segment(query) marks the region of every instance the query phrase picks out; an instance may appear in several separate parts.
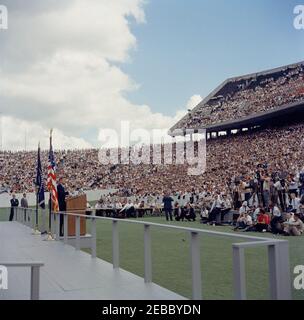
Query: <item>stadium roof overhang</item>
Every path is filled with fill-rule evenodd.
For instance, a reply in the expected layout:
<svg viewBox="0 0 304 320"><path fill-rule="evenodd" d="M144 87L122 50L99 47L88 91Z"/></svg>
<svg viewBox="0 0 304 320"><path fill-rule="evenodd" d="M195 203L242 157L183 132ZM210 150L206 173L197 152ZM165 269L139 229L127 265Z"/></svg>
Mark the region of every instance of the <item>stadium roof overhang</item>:
<svg viewBox="0 0 304 320"><path fill-rule="evenodd" d="M213 132L226 131L230 129L236 129L248 127L255 126L268 122L271 124L271 119L283 116L287 114L290 115L300 112L303 120L303 111L304 100L293 104L285 105L269 111L262 113L252 115L244 118L231 121L222 122L222 123L204 127L196 128L192 128L192 130L197 130L205 129L209 132ZM296 63L287 65L272 69L266 70L261 72L249 74L241 76L229 78L212 91L209 95L198 104L190 113L194 113L207 103L214 98L219 96L223 88L228 84L232 82L237 82L248 79L255 78L261 76L270 75L281 72L287 70L291 68L295 68L300 65L304 65L304 61ZM168 134L172 136L181 136L186 134L186 130L181 130L179 125L181 121L187 118L190 114L187 114L176 124L168 131Z"/></svg>
<svg viewBox="0 0 304 320"><path fill-rule="evenodd" d="M271 110L265 112L259 113L239 119L227 121L217 124L212 125L193 128L188 128L196 133L205 128L207 132L218 132L238 129L247 128L252 128L257 126L266 125L275 125L279 123L286 123L288 120L293 119L304 120L304 101L298 102L281 106ZM178 130L174 131L170 130L168 135L174 136L178 136L185 135L189 133L185 130Z"/></svg>

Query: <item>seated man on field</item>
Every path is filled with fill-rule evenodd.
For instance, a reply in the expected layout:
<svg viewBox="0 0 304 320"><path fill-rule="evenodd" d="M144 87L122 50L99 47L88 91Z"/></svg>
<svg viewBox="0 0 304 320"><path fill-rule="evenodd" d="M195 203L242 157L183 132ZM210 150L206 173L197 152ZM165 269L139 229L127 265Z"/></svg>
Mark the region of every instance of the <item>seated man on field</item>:
<svg viewBox="0 0 304 320"><path fill-rule="evenodd" d="M134 205L131 200L130 198L128 201L122 209L121 209L119 213L121 214L123 213L128 218L134 218L136 217L136 213Z"/></svg>
<svg viewBox="0 0 304 320"><path fill-rule="evenodd" d="M180 208L178 201L176 201L174 205L173 213L176 221L184 221L184 215L183 210L184 209Z"/></svg>
<svg viewBox="0 0 304 320"><path fill-rule="evenodd" d="M201 209L200 218L200 222L202 223L206 223L208 222L208 218L209 212L205 204L203 204Z"/></svg>
<svg viewBox="0 0 304 320"><path fill-rule="evenodd" d="M281 234L283 233L283 229L282 225L283 221L283 217L280 209L278 205L273 205L271 209L272 214L272 218L270 224L271 228L271 232L275 234Z"/></svg>
<svg viewBox="0 0 304 320"><path fill-rule="evenodd" d="M185 210L184 208L185 218L189 221L196 221L196 216L194 207L189 203L187 203Z"/></svg>
<svg viewBox="0 0 304 320"><path fill-rule="evenodd" d="M223 194L223 203L221 213L221 222L225 222L231 224L232 224L233 220L233 213L231 212L232 206L232 202L231 198L226 195L228 194Z"/></svg>
<svg viewBox="0 0 304 320"><path fill-rule="evenodd" d="M239 210L239 214L241 215L247 213L251 212L250 211L250 209L248 205L247 201L244 201L242 204L242 205Z"/></svg>
<svg viewBox="0 0 304 320"><path fill-rule="evenodd" d="M299 213L294 213L293 218L288 221L284 223L284 229L285 235L296 236L300 236L303 234L304 230L304 223L301 221Z"/></svg>
<svg viewBox="0 0 304 320"><path fill-rule="evenodd" d="M137 204L136 208L138 215L138 217L143 217L145 213L145 204L143 200L138 204Z"/></svg>
<svg viewBox="0 0 304 320"><path fill-rule="evenodd" d="M260 210L263 208L262 204L257 205L259 206L254 206L252 209L252 217L254 222L256 223L257 221L258 215L260 214Z"/></svg>
<svg viewBox="0 0 304 320"><path fill-rule="evenodd" d="M103 215L102 211L103 205L103 200L104 199L100 198L95 205L96 213L95 211L96 216L101 216Z"/></svg>
<svg viewBox="0 0 304 320"><path fill-rule="evenodd" d="M213 203L211 207L210 212L208 217L209 223L210 224L220 223L221 221L221 211L223 207L223 199L220 192L216 192L215 196L214 197Z"/></svg>
<svg viewBox="0 0 304 320"><path fill-rule="evenodd" d="M236 231L240 229L243 229L245 231L250 228L252 227L253 223L252 218L249 214L248 212L244 213L241 213L237 220L236 227L235 226L234 231Z"/></svg>

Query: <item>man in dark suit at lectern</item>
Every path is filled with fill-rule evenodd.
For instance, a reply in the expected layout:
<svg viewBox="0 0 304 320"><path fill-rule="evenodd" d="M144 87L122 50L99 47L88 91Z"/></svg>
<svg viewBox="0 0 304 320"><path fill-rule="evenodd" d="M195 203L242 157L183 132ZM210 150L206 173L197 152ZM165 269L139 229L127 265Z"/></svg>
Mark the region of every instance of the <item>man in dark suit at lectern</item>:
<svg viewBox="0 0 304 320"><path fill-rule="evenodd" d="M63 185L64 183L64 179L62 178L60 178L57 186L58 200L59 207L59 211L66 211L66 197L69 193L65 191L65 189ZM63 232L64 216L62 213L60 216L60 236L63 236Z"/></svg>

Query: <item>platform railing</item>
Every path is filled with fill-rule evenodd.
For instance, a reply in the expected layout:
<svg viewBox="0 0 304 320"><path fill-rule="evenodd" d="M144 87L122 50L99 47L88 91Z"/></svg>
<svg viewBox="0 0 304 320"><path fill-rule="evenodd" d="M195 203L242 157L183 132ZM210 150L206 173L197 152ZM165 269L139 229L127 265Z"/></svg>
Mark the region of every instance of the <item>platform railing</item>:
<svg viewBox="0 0 304 320"><path fill-rule="evenodd" d="M17 221L33 229L37 228L36 227L36 209L31 208L27 208L15 207L17 208L13 208L14 212L13 219L15 221ZM39 224L40 231L47 231L47 217L48 213L46 209L43 209L39 208L38 211L39 217L38 221L40 225ZM12 208L7 209L10 211L11 209Z"/></svg>
<svg viewBox="0 0 304 320"><path fill-rule="evenodd" d="M23 268L26 267L30 267L31 271L30 288L30 299L33 300L39 300L40 296L40 268L44 266L44 263L40 262L32 262L34 261L26 262L14 262L0 261L0 265L8 268L13 267Z"/></svg>
<svg viewBox="0 0 304 320"><path fill-rule="evenodd" d="M119 234L118 225L126 223L140 225L142 225L144 233L144 280L147 284L152 282L152 261L151 238L151 228L160 228L172 230L177 230L187 232L190 238L190 249L192 276L192 299L197 300L202 300L202 279L201 268L200 245L200 236L203 234L219 237L228 237L247 241L232 244L233 274L233 279L234 297L239 300L243 300L247 299L246 292L245 249L252 247L266 247L268 251L269 281L270 287L270 298L287 300L291 299L291 281L289 260L289 241L262 237L253 236L246 234L224 232L202 229L191 228L173 225L155 223L141 220L141 221L130 219L122 219L96 216L96 210L88 210L91 214L89 215L77 214L77 211L69 212L60 212L52 213L52 219L55 232L58 236L60 225L60 215L64 215L63 223L64 233L63 242L68 244L68 238L67 234L68 226L68 216L75 216L75 228L76 232L74 245L76 250L80 250L80 225L81 219L87 219L91 220L91 254L92 258L96 258L97 244L96 221L100 220L112 222L112 260L113 268L117 270L120 266L119 239ZM57 236L55 240L61 240Z"/></svg>
<svg viewBox="0 0 304 320"><path fill-rule="evenodd" d="M268 265L269 277L270 299L275 300L291 300L291 281L290 272L289 245L288 241L274 240L269 239L268 241L256 241L233 244L233 268L234 290L235 299L240 300L246 300L246 283L245 260L245 249L252 247L266 246L268 251Z"/></svg>

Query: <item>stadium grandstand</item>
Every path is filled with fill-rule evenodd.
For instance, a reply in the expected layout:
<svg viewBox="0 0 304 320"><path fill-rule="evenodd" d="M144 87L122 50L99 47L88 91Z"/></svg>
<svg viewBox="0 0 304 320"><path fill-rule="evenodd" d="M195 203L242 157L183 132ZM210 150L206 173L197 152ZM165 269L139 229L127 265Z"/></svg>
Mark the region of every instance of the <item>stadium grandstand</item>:
<svg viewBox="0 0 304 320"><path fill-rule="evenodd" d="M226 195L231 203L228 207L238 210L244 201L250 201L250 207L257 207L261 205L268 209L276 203L284 212L291 204L290 193L295 192L297 197L304 196L304 175L303 166L304 150L303 145L304 128L303 115L304 87L303 78L304 66L303 62L268 71L231 79L226 81L171 129L171 135L175 129L181 130L206 128L209 136L218 137L207 141L207 168L205 173L197 176L187 175L188 164L180 165L175 164L176 142L173 147L173 165L164 165L164 145L159 149L162 159L162 164L154 164L151 156L151 164L103 165L98 161L98 149L82 150L66 150L54 152L58 168L58 176L64 176L67 189L71 192L81 189L86 190L112 189L119 190L112 198L106 200L110 206L116 201L125 202L124 197L133 197L133 201L139 204L143 201L153 206L161 205L162 196L169 190L175 197L179 206L183 207L190 202L200 208L204 207L210 211L219 195ZM34 192L35 173L25 169L35 166L36 152L2 152L0 162L0 177L2 190L9 189L13 192ZM47 166L47 152L42 152L42 163ZM301 205L297 206L297 211L304 210L304 201Z"/></svg>
<svg viewBox="0 0 304 320"><path fill-rule="evenodd" d="M175 125L170 130L170 135L176 135L183 134L186 129L199 129L206 128L208 132L216 132L245 127L250 128L265 124L274 124L283 120L286 116L296 118L303 117L304 83L303 81L304 71L304 62L293 64L266 71L229 79L218 87Z"/></svg>
<svg viewBox="0 0 304 320"><path fill-rule="evenodd" d="M64 187L73 197L83 197L86 190L94 190L100 193L100 199L84 205L83 213L88 216L93 212L92 218L107 221L113 217L116 223L120 218L138 218L146 221L121 221L131 226L125 231L124 252L129 252L134 243L129 237L137 237L134 249L138 243L143 243L139 230L132 227L131 223L138 223L145 226L144 256L145 264L149 266L147 223L163 227L163 215L172 225L166 226L189 231L196 235L198 229L213 235L210 241L208 236L201 240L204 254L208 245L212 248L204 259L210 263L211 269L222 268L220 272L216 271L208 289L211 293L208 297L218 297L219 287L214 285L219 274L227 276L227 270L232 269L228 258L231 252L229 237L252 237L242 232L264 233L267 238L259 237L250 239L261 241L269 248L269 258L261 258L261 251L257 251L248 264L252 267L251 276L255 279L250 284L254 284L256 296L260 299L261 289L265 284L264 275L269 273L258 268L268 263L272 270L280 270L275 279L270 271L271 299L287 299L291 298L289 272L288 243L291 249L290 266L294 267L301 262L304 227L304 116L304 104L303 62L269 71L228 80L175 125L170 131L171 136L187 136L187 129L207 129L206 171L199 175L188 175L189 164L176 164L176 148L185 147L184 142L173 139L172 154L173 164L167 164L164 144L155 149L150 145L150 164L131 164L104 165L99 162L98 149L66 150L55 150L58 178L64 177ZM35 171L27 168L36 168L37 152L0 152L0 195L11 193L15 202L15 193L35 193ZM163 251L173 262L170 269L166 263L165 269L171 273L177 269L182 273L174 278L174 286L168 285L165 280L158 280L159 284L174 291L157 294L158 299L172 297L177 300L190 295L185 288L185 269L175 268L183 259L176 254L177 247L181 247L180 230L177 230L170 250ZM242 259L237 260L236 249L233 239L234 265L234 294L237 299L245 299L245 272L239 272ZM102 223L97 224L97 233L103 236L112 232L114 271L119 265L118 241L115 237L115 229ZM103 239L97 241L95 229L94 241L90 241L92 256L107 259L107 251L112 246ZM199 271L192 276L192 299L201 299L200 259L193 255L198 266L191 269ZM168 233L158 232L153 241L158 249L168 242ZM133 272L144 262L133 258L141 255L129 253L131 262L125 268ZM62 260L62 253L54 252L54 247L49 245L43 259L49 261L49 251L55 260ZM49 226L56 235L60 234L61 219L54 219L50 213L49 220L57 222ZM48 152L41 152L42 172L47 173ZM27 223L26 212L35 212L28 208L15 211ZM78 223L75 246L80 249L80 218ZM145 282L151 283L151 269L145 267ZM154 164L152 149L162 161L158 164ZM293 298L303 299L303 294L292 290ZM215 234L227 237L221 243L214 239ZM181 283L180 296L175 296L177 282ZM295 236L286 241L274 238L279 236ZM107 291L103 287L99 290L107 298L112 298ZM229 285L224 285L225 296L230 297ZM119 158L125 152L130 150L119 149ZM181 249L185 262L189 255ZM71 266L68 254L64 264ZM47 299L59 296L55 291L54 296L44 295ZM165 207L166 200L173 205L169 208ZM256 280L262 273L263 283ZM72 215L64 210L59 215ZM183 228L183 223L196 229ZM40 230L46 233L43 222ZM196 154L199 143L195 140ZM103 245L96 249L98 241ZM191 253L195 250L191 241ZM146 287L135 292L144 292ZM182 235L182 243L187 242ZM47 272L55 272L51 267ZM101 193L111 189L110 193ZM226 230L226 234L217 229ZM268 291L263 287L263 294ZM279 262L280 268L274 265ZM65 296L69 290L64 290ZM274 243L276 248L272 251Z"/></svg>
<svg viewBox="0 0 304 320"><path fill-rule="evenodd" d="M253 308L242 304L246 310L263 312L256 302L264 300L304 300L304 56L299 41L304 31L304 6L294 1L194 1L148 1L142 0L40 1L0 0L0 264L0 310L14 316L17 311L25 315L55 316L88 319L133 318L149 315L169 317L202 316L206 310L223 311L225 318L229 310L241 312L239 305L221 308L215 300L255 300ZM23 300L51 300L53 304L41 311L24 306ZM282 311L269 305L265 311ZM74 304L63 306L64 301L74 300ZM80 301L93 301L86 308Z"/></svg>

